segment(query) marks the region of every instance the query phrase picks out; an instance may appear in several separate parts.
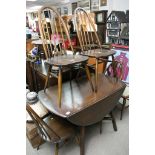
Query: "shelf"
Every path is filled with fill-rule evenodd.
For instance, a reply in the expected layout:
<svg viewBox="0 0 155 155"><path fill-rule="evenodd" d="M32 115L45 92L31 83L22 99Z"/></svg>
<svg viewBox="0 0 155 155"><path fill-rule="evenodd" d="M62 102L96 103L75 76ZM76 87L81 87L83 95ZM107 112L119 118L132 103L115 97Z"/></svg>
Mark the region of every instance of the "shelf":
<svg viewBox="0 0 155 155"><path fill-rule="evenodd" d="M127 37L123 36L125 37L120 37L120 39L124 40L122 39L126 40L129 40L129 37Z"/></svg>
<svg viewBox="0 0 155 155"><path fill-rule="evenodd" d="M107 36L113 38L118 38L119 40L119 36Z"/></svg>
<svg viewBox="0 0 155 155"><path fill-rule="evenodd" d="M117 28L107 28L107 30L122 30L120 28L116 29Z"/></svg>
<svg viewBox="0 0 155 155"><path fill-rule="evenodd" d="M129 40L129 37L124 37L116 36L112 36L108 35L108 37L115 38L117 38L121 40L122 39L123 40L124 39Z"/></svg>
<svg viewBox="0 0 155 155"><path fill-rule="evenodd" d="M107 23L121 23L118 21L107 21Z"/></svg>

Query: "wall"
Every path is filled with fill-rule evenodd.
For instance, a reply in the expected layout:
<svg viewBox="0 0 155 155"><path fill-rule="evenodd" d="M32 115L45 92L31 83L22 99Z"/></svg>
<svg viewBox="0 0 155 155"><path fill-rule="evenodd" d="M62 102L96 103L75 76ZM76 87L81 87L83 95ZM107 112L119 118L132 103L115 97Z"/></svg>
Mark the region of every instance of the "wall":
<svg viewBox="0 0 155 155"><path fill-rule="evenodd" d="M108 10L108 13L109 15L112 10L119 11L124 11L129 10L129 0L107 0L107 6L103 6L98 9L103 10Z"/></svg>
<svg viewBox="0 0 155 155"><path fill-rule="evenodd" d="M99 10L108 10L108 13L109 15L112 10L123 11L129 10L129 0L107 0L107 6L106 6L99 7ZM69 3L65 5L58 6L56 7L61 7L61 11L63 15L64 11L63 13L63 7L67 6L68 8L68 15L71 15L72 13L72 5L73 4ZM80 0L76 0L78 1ZM98 5L100 6L100 4Z"/></svg>
<svg viewBox="0 0 155 155"><path fill-rule="evenodd" d="M129 0L111 0L113 1L112 4L112 8L113 10L124 11L129 10Z"/></svg>
<svg viewBox="0 0 155 155"><path fill-rule="evenodd" d="M56 6L57 8L61 8L61 14L64 15L64 7L67 7L68 9L68 15L72 15L72 4L70 3L66 4L60 6Z"/></svg>

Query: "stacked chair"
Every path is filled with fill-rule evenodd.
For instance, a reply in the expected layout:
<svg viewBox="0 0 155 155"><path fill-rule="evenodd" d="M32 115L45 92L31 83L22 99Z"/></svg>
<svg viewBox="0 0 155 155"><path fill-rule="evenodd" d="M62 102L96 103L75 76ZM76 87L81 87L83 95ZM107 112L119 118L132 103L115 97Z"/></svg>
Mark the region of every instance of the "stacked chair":
<svg viewBox="0 0 155 155"><path fill-rule="evenodd" d="M89 66L95 70L95 90L97 93L98 77L98 64L103 63L105 62L101 59L108 59L109 56L111 56L113 60L114 58L114 56L112 56L116 53L114 51L108 50L103 49L100 41L96 31L95 24L94 24L92 19L91 18L83 8L79 7L75 9L74 15L74 19L76 30L78 37L78 38L80 45L82 52L81 50L81 55L84 55L89 57L90 58L94 58L95 60L95 64Z"/></svg>
<svg viewBox="0 0 155 155"><path fill-rule="evenodd" d="M61 107L61 103L62 85L62 73L69 70L70 72L70 76L71 78L71 73L74 68L77 68L78 65L80 70L81 66L84 67L85 70L92 89L93 91L93 86L91 80L89 70L87 65L88 57L80 55L76 55L76 54L73 49L67 27L65 23L57 11L52 7L44 7L39 10L38 17L40 32L46 57L46 62L49 66L48 68L48 72L45 84L44 91L46 91L49 79L52 76L58 79L58 101L59 107ZM67 55L68 51L66 48L65 40L67 40L71 50L72 54L68 54ZM46 18L44 13L46 10L48 17L48 19ZM47 20L49 20L48 24Z"/></svg>

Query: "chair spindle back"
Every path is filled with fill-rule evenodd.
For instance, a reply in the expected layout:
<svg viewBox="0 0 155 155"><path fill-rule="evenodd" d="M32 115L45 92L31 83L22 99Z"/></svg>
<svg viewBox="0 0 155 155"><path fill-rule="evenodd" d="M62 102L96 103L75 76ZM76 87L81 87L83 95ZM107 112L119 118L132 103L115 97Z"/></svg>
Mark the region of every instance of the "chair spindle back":
<svg viewBox="0 0 155 155"><path fill-rule="evenodd" d="M114 77L118 79L122 80L123 72L123 64L121 62L117 61L112 61L108 67L107 67L106 71L105 71L108 76Z"/></svg>
<svg viewBox="0 0 155 155"><path fill-rule="evenodd" d="M75 26L79 41L82 51L87 51L93 49L95 48L93 47L96 47L102 49L101 46L101 44L98 36L96 31L95 24L94 25L93 21L86 11L83 8L79 7L77 8L76 8L74 12L74 16ZM93 34L94 32L94 36Z"/></svg>
<svg viewBox="0 0 155 155"><path fill-rule="evenodd" d="M56 10L52 7L43 7L39 10L38 14L38 18L39 26L41 37L43 43L43 47L45 52L46 58L49 58L54 56L55 55L62 54L66 54L66 49L67 51L65 44L66 46L65 41L68 41L70 47L73 52L73 49L70 38L68 30L66 25L64 21Z"/></svg>
<svg viewBox="0 0 155 155"><path fill-rule="evenodd" d="M36 112L29 106L31 105L26 104L26 109L32 119L36 125L38 129L42 136L46 137L45 138L50 140L51 141L55 141L60 139L60 137L50 128L49 127L46 122L43 121L42 118L40 118ZM49 133L49 131L54 135L53 137L49 135L48 131Z"/></svg>

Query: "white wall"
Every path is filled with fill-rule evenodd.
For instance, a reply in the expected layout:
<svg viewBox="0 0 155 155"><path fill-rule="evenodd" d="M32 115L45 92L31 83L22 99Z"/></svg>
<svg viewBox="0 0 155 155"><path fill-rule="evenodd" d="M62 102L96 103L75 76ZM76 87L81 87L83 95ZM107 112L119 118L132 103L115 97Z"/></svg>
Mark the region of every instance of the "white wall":
<svg viewBox="0 0 155 155"><path fill-rule="evenodd" d="M112 8L112 1L114 0L107 0L107 6L100 6L100 2L100 0L99 0L99 4L100 8L99 6L99 10L108 10L108 13L111 12Z"/></svg>
<svg viewBox="0 0 155 155"><path fill-rule="evenodd" d="M68 9L68 15L72 15L72 4L70 2L69 4L59 5L61 6L56 6L57 8L61 8L61 14L64 15L64 7L67 7Z"/></svg>
<svg viewBox="0 0 155 155"><path fill-rule="evenodd" d="M112 4L112 9L118 11L116 10L121 11L129 10L129 0L111 0L113 1Z"/></svg>
<svg viewBox="0 0 155 155"><path fill-rule="evenodd" d="M106 6L99 7L99 10L108 10L108 13L109 15L112 10L119 11L124 11L129 10L129 0L107 0L107 6ZM63 10L64 11L63 7L67 6L68 8L68 15L71 15L72 13L72 5L73 4L69 3L65 5L58 6L56 7L61 7L61 13L64 14ZM100 6L100 4L98 5Z"/></svg>
<svg viewBox="0 0 155 155"><path fill-rule="evenodd" d="M107 6L103 6L98 9L103 10L108 10L108 13L109 15L112 10L119 11L124 11L129 10L129 0L107 0Z"/></svg>

